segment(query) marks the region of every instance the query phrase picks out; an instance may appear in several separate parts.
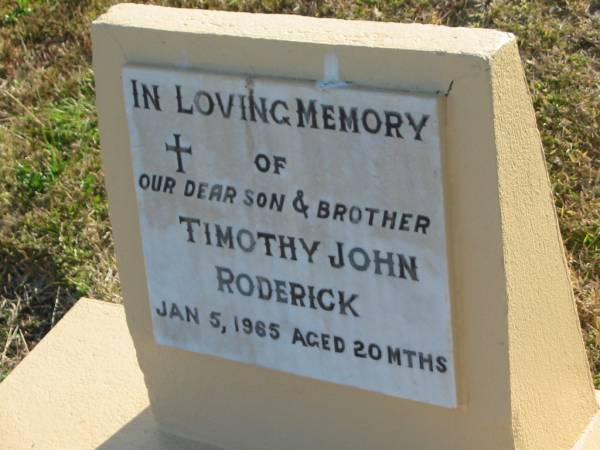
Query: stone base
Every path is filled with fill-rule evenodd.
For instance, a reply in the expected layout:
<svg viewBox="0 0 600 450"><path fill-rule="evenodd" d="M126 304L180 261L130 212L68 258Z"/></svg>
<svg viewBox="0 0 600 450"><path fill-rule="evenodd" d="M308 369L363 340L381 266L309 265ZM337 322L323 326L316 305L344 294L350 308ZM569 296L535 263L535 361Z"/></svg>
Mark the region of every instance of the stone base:
<svg viewBox="0 0 600 450"><path fill-rule="evenodd" d="M13 450L37 448L49 449L84 449L215 450L211 447L160 432L150 410L147 392L128 330L122 306L94 300L80 300L0 386L0 448ZM597 414L572 450L592 450L600 448L600 414Z"/></svg>
<svg viewBox="0 0 600 450"><path fill-rule="evenodd" d="M68 313L0 385L0 449L79 449L142 449L147 450L170 449L182 450L195 449L209 450L209 447L160 432L150 410L148 395L126 324L124 311L121 305L82 298Z"/></svg>

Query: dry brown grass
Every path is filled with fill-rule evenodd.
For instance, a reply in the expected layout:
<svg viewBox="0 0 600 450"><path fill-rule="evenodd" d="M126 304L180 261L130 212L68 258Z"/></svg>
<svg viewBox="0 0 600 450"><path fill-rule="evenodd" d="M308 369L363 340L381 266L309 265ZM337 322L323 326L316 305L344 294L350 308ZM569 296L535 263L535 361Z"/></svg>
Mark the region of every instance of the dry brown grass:
<svg viewBox="0 0 600 450"><path fill-rule="evenodd" d="M99 159L89 35L90 21L117 1L111 0L0 0L0 381L82 294L119 302L119 291ZM145 2L177 6L362 19L498 28L517 34L542 136L586 344L596 383L600 386L600 53L600 1L469 1L465 0L427 1L361 1L339 0L317 1L197 1L178 0Z"/></svg>

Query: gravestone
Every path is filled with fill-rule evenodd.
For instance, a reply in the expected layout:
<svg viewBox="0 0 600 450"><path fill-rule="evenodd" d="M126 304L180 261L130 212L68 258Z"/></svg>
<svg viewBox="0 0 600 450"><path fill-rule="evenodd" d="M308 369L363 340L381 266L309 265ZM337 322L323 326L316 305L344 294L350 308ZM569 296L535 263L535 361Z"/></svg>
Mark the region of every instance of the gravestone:
<svg viewBox="0 0 600 450"><path fill-rule="evenodd" d="M575 309L538 134L514 36L496 31L183 10L121 4L94 22L92 33L103 160L127 319L156 419L163 430L226 448L271 448L568 449L576 442L597 409Z"/></svg>

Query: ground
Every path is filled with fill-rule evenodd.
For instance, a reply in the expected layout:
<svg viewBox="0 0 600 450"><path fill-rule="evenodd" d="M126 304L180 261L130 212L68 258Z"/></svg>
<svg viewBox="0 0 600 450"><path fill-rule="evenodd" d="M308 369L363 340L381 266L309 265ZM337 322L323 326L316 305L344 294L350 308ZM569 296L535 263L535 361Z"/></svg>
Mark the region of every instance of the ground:
<svg viewBox="0 0 600 450"><path fill-rule="evenodd" d="M113 250L99 153L89 30L91 21L118 0L0 0L0 382L81 295L120 302L120 289ZM172 1L137 2L176 6L386 21L431 23L455 26L495 28L514 33L518 38L521 54L536 112L586 346L596 386L600 388L600 0L546 1L395 0L259 1Z"/></svg>

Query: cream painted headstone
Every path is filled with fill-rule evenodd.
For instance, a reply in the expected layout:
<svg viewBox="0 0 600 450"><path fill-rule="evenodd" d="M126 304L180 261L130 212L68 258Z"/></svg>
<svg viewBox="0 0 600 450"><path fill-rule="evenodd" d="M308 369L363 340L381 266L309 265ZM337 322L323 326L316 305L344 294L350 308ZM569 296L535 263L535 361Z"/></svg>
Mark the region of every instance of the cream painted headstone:
<svg viewBox="0 0 600 450"><path fill-rule="evenodd" d="M271 448L568 449L574 444L596 409L538 135L513 35L494 31L196 11L119 4L93 25L94 58L103 158L128 323L146 381L155 417L163 429L227 448Z"/></svg>

